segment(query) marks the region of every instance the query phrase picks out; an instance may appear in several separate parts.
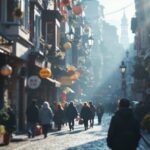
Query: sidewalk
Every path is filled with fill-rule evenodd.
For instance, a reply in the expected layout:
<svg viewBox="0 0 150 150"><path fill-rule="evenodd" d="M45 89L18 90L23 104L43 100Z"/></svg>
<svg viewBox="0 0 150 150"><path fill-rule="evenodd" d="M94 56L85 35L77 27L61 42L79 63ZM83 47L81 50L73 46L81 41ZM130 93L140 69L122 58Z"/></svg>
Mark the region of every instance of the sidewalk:
<svg viewBox="0 0 150 150"><path fill-rule="evenodd" d="M28 140L28 136L24 134L13 134L12 137L11 142L15 142L24 141Z"/></svg>
<svg viewBox="0 0 150 150"><path fill-rule="evenodd" d="M12 134L12 137L11 142L19 142L29 140L28 136L25 134ZM57 132L58 131L56 127L55 129L54 126L52 130L47 133L50 133ZM65 126L62 126L63 131L64 130L68 128L68 127L64 125ZM36 135L35 138L40 137L38 136L43 136L43 134L39 134L41 135Z"/></svg>
<svg viewBox="0 0 150 150"><path fill-rule="evenodd" d="M149 149L150 147L150 133L144 131L142 132L141 133L142 137L147 145L149 145Z"/></svg>
<svg viewBox="0 0 150 150"><path fill-rule="evenodd" d="M145 131L141 131L141 138L139 142L139 146L138 146L137 150L150 150L150 133L149 133Z"/></svg>

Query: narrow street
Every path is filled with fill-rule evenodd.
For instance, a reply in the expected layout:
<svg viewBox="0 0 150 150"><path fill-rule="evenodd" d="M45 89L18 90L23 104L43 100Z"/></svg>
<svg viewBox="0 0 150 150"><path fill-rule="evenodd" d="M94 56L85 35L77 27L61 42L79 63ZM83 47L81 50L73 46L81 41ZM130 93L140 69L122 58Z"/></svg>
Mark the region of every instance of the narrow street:
<svg viewBox="0 0 150 150"><path fill-rule="evenodd" d="M91 128L86 131L84 131L83 125L76 125L74 131L69 132L68 127L64 127L62 131L57 132L53 132L49 133L48 138L44 139L43 136L37 136L36 138L27 140L28 141L21 142L15 143L17 142L11 142L9 146L5 146L0 148L0 150L86 150L109 150L107 147L106 143L106 139L107 131L110 119L110 115L109 117L106 113L103 118L102 124L101 126L97 125L97 121L95 118L95 124L94 128Z"/></svg>

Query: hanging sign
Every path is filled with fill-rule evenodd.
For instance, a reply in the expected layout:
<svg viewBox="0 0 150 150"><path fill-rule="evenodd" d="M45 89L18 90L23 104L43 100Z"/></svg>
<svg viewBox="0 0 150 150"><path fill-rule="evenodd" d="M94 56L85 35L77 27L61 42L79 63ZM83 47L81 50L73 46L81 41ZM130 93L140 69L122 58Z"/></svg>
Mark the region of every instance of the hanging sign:
<svg viewBox="0 0 150 150"><path fill-rule="evenodd" d="M41 80L38 76L34 75L32 77L31 75L28 79L27 84L30 89L36 89L40 86L41 82Z"/></svg>
<svg viewBox="0 0 150 150"><path fill-rule="evenodd" d="M50 69L46 68L42 68L39 73L40 77L43 78L48 78L52 76L52 73Z"/></svg>

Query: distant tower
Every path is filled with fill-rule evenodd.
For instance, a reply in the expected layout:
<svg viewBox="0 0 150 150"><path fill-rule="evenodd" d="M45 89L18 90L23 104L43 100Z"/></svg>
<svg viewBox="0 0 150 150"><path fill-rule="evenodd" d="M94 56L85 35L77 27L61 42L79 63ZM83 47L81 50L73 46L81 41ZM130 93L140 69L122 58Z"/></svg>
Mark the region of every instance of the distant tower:
<svg viewBox="0 0 150 150"><path fill-rule="evenodd" d="M128 21L124 10L123 16L121 20L121 37L120 42L123 46L124 49L127 49L129 45L128 31Z"/></svg>

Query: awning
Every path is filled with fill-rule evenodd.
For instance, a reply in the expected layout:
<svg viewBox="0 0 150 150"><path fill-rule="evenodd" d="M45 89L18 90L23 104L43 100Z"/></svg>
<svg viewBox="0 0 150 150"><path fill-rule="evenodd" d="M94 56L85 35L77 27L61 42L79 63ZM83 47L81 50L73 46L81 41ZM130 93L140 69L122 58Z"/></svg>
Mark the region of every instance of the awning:
<svg viewBox="0 0 150 150"><path fill-rule="evenodd" d="M50 78L46 78L47 80L55 84L56 87L61 87L61 83L58 81L54 79Z"/></svg>
<svg viewBox="0 0 150 150"><path fill-rule="evenodd" d="M75 93L75 91L69 87L66 87L65 90L67 93Z"/></svg>
<svg viewBox="0 0 150 150"><path fill-rule="evenodd" d="M71 80L70 77L66 76L63 76L59 78L59 83L60 81L61 85L68 86L73 84L75 82Z"/></svg>

